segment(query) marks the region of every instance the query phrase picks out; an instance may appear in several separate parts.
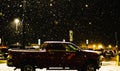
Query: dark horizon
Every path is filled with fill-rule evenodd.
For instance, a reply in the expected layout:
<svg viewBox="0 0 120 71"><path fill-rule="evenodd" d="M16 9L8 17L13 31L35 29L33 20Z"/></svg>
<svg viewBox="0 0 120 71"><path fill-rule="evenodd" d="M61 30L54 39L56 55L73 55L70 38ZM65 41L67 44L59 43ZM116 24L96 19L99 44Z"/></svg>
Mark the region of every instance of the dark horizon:
<svg viewBox="0 0 120 71"><path fill-rule="evenodd" d="M1 18L0 27L0 37L3 38L3 41L8 44L11 44L16 42L16 40L21 42L22 41L21 38L22 36L21 27L19 27L19 32L17 35L15 32L15 26L11 26L11 22L16 18L19 18L22 22L23 16L23 12L25 16L24 17L25 31L26 43L37 43L37 39L41 39L41 41L52 40L61 40L66 39L64 40L69 41L69 30L73 30L73 42L77 44L81 43L85 43L86 39L88 39L90 43L102 43L106 45L112 44L115 45L117 40L118 41L119 43L120 35L120 27L119 29L120 23L120 11L119 0L74 0L26 0L25 9L23 9L23 1L13 0L15 1L10 0L6 1L7 0L1 0L0 3L1 3L0 6L1 7L0 11L2 14L0 17ZM117 39L116 40L116 35L117 37ZM114 33L117 33L117 35L116 34Z"/></svg>

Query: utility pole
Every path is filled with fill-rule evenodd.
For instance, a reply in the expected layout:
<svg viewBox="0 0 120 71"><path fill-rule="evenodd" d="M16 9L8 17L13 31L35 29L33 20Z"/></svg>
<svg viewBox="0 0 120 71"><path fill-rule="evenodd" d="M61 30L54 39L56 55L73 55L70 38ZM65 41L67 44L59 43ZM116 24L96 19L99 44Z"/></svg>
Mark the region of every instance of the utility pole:
<svg viewBox="0 0 120 71"><path fill-rule="evenodd" d="M115 32L115 36L116 46L117 52L118 54L119 47L118 49L118 43L117 32ZM119 53L118 55L117 53L116 60L116 65L119 66Z"/></svg>
<svg viewBox="0 0 120 71"><path fill-rule="evenodd" d="M86 41L86 48L88 49L89 40L87 38Z"/></svg>
<svg viewBox="0 0 120 71"><path fill-rule="evenodd" d="M115 36L116 46L118 50L118 43L117 32L115 32Z"/></svg>
<svg viewBox="0 0 120 71"><path fill-rule="evenodd" d="M2 43L2 26L0 24L0 46ZM0 22L2 19L2 12L0 12L0 18L1 16Z"/></svg>
<svg viewBox="0 0 120 71"><path fill-rule="evenodd" d="M25 35L25 21L24 23L25 19L26 7L26 0L23 0L23 13L22 18L23 16L22 23L23 26L22 31L23 34L22 39L22 43L23 47L21 48L25 48L25 44L26 40Z"/></svg>

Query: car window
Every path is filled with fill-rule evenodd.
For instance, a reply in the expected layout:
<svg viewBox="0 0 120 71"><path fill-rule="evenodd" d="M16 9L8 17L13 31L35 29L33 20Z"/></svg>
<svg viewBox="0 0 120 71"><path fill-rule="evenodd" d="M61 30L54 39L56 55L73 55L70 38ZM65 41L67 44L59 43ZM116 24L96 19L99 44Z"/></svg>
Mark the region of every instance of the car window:
<svg viewBox="0 0 120 71"><path fill-rule="evenodd" d="M77 48L70 44L67 44L65 45L66 51L76 51L77 49Z"/></svg>
<svg viewBox="0 0 120 71"><path fill-rule="evenodd" d="M48 44L43 47L47 49L45 50L65 50L64 46L61 44L55 43L51 43L53 44Z"/></svg>

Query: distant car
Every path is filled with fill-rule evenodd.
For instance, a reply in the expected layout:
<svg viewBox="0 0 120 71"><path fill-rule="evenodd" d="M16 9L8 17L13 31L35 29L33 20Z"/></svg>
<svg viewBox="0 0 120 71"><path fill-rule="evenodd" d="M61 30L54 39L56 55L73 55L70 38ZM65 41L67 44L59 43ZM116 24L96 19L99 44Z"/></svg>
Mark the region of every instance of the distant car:
<svg viewBox="0 0 120 71"><path fill-rule="evenodd" d="M116 53L114 53L116 52L111 49L105 49L103 52L103 56L106 57L110 58L115 56Z"/></svg>
<svg viewBox="0 0 120 71"><path fill-rule="evenodd" d="M11 44L11 46L10 44L8 48L11 49L19 49L23 47L22 45L18 44Z"/></svg>
<svg viewBox="0 0 120 71"><path fill-rule="evenodd" d="M118 55L120 55L120 49L118 52Z"/></svg>
<svg viewBox="0 0 120 71"><path fill-rule="evenodd" d="M2 59L6 59L7 57L7 49L8 51L7 46L0 46L0 61Z"/></svg>
<svg viewBox="0 0 120 71"><path fill-rule="evenodd" d="M2 53L1 52L0 50L0 60L4 59L4 57Z"/></svg>

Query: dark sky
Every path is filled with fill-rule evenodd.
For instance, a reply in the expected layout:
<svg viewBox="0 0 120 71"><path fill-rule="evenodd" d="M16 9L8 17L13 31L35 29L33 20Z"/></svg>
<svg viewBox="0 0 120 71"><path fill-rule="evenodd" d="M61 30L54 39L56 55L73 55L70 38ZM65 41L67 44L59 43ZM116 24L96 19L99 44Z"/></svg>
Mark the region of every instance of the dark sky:
<svg viewBox="0 0 120 71"><path fill-rule="evenodd" d="M90 43L94 43L98 42L102 43L106 45L110 44L114 44L116 43L115 36L117 36L118 42L120 38L120 27L119 29L120 23L120 5L119 7L120 1L118 0L26 0L26 3L21 0L0 0L0 11L2 14L0 17L0 29L1 27L0 35L4 40L6 42L9 44L13 43L17 40L21 41L22 33L20 25L19 28L19 33L16 34L15 31L15 26L11 26L11 22L16 18L18 18L22 21L24 17L24 23L26 27L25 28L26 40L27 44L28 42L32 43L36 43L39 38L43 41L48 40L59 40L66 39L66 41L69 41L69 30L73 30L73 42L77 44L81 43L85 43L85 40L88 39ZM115 31L118 34L116 35L115 35ZM14 37L18 36L17 37L17 38Z"/></svg>

